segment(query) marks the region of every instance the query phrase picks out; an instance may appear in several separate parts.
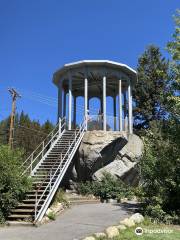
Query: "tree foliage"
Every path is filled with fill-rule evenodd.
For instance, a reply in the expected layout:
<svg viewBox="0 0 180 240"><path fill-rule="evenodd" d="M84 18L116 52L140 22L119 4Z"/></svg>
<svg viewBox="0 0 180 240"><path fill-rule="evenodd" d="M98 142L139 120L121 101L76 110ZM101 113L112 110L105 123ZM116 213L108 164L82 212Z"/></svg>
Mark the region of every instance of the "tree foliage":
<svg viewBox="0 0 180 240"><path fill-rule="evenodd" d="M140 164L141 170L142 183L141 187L142 193L142 199L144 203L144 212L152 217L162 221L172 221L176 223L180 223L180 207L179 203L180 195L180 102L179 98L180 82L180 67L179 63L180 59L180 16L178 11L175 19L176 25L175 32L173 35L173 41L168 43L168 50L171 55L168 72L168 81L164 84L166 90L163 94L164 87L158 89L158 93L160 97L158 106L163 107L167 116L166 118L161 118L155 116L153 121L149 122L149 128L143 132L145 151ZM156 98L156 93L154 94L148 94L151 103ZM147 73L144 68L144 72L141 76L145 79ZM140 104L143 98L144 93L142 93ZM146 103L140 106L148 107ZM159 70L158 65L156 71L157 73ZM153 80L149 79L150 83ZM154 87L153 91L156 90ZM150 93L152 90L149 89Z"/></svg>
<svg viewBox="0 0 180 240"><path fill-rule="evenodd" d="M77 190L80 194L85 195L93 194L103 200L112 199L116 199L120 200L121 198L126 197L131 198L133 194L131 187L125 184L122 180L118 179L117 179L109 173L108 172L104 172L101 181L96 181L92 182L88 181L84 183L79 183L77 186Z"/></svg>
<svg viewBox="0 0 180 240"><path fill-rule="evenodd" d="M168 76L168 63L161 53L158 47L151 45L145 51L140 57L138 61L138 65L137 69L138 75L138 81L135 87L134 95L136 106L134 113L135 118L134 119L135 127L139 129L140 128L145 128L149 127L150 121L157 119L162 119L165 115L164 105L165 99L165 93L167 90L167 84L166 84Z"/></svg>
<svg viewBox="0 0 180 240"><path fill-rule="evenodd" d="M175 27L175 31L173 35L173 40L167 44L167 48L169 52L171 55L170 70L171 90L170 94L168 96L168 107L174 116L179 118L180 114L180 10L178 10L176 15L174 17L175 22L176 26Z"/></svg>
<svg viewBox="0 0 180 240"><path fill-rule="evenodd" d="M20 148L24 150L25 155L29 155L45 137L52 131L53 127L52 123L51 123L47 120L44 124L40 125L39 121L31 120L28 115L29 114L24 114L24 112L23 112L19 115L17 114L15 118L15 122L14 141L14 147L16 148ZM0 122L0 143L3 144L8 144L9 132L9 122L10 122L9 118L6 119Z"/></svg>
<svg viewBox="0 0 180 240"><path fill-rule="evenodd" d="M163 220L167 217L167 214L176 216L180 214L180 208L179 204L180 194L180 140L178 136L180 133L180 124L171 123L169 119L166 123L158 121L151 122L151 128L147 130L144 138L145 150L143 157L141 161L142 186L143 196L143 200L145 203L145 213L153 217Z"/></svg>
<svg viewBox="0 0 180 240"><path fill-rule="evenodd" d="M1 169L0 176L0 222L2 222L5 220L9 213L11 208L17 204L19 200L21 200L24 196L25 192L30 189L31 185L31 183L28 177L26 176L22 176L20 173L20 167L22 163L23 159L22 161L23 152L19 150L18 149L13 151L7 146L1 145L0 148L0 171Z"/></svg>

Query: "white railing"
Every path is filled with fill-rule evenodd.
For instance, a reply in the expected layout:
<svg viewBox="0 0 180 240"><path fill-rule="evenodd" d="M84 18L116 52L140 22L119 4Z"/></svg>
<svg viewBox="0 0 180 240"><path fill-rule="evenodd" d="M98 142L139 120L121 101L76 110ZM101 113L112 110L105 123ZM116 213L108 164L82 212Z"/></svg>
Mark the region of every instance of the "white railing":
<svg viewBox="0 0 180 240"><path fill-rule="evenodd" d="M35 195L35 217L34 222L40 221L45 213L51 200L59 185L59 184L63 177L75 153L81 141L85 131L85 121L83 121L83 122L80 126L80 127L75 130L73 135L74 137L73 141L69 142L69 145L64 148L63 150L67 149L63 156L62 151L56 161L51 168L51 169L47 175L42 183L38 186L37 187ZM39 192L39 191L42 187L44 183L48 179L49 182L43 192ZM46 198L42 206L40 204L44 197ZM60 160L59 166L58 167L56 166L58 161ZM38 192L40 195L39 199L38 197ZM47 197L46 193L48 193Z"/></svg>
<svg viewBox="0 0 180 240"><path fill-rule="evenodd" d="M97 130L103 130L103 114L99 114L95 115L88 115L87 124L87 129L88 131ZM112 115L106 115L106 130L109 131L119 131L119 117L115 117ZM128 117L122 119L122 123L123 131L128 131Z"/></svg>
<svg viewBox="0 0 180 240"><path fill-rule="evenodd" d="M26 169L23 171L23 175L24 174L32 175L33 171L39 163L47 154L47 153L52 145L62 134L65 129L66 125L66 119L64 118L59 118L59 122L58 123L52 131L48 135L38 146L31 154L23 163L21 166L22 169Z"/></svg>

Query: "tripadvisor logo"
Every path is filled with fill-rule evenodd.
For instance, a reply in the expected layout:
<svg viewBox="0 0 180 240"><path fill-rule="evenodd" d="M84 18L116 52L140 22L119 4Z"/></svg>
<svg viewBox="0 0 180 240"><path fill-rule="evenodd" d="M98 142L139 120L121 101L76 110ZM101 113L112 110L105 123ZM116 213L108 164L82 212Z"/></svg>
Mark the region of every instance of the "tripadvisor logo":
<svg viewBox="0 0 180 240"><path fill-rule="evenodd" d="M137 227L135 230L135 234L138 235L142 235L143 233L143 229L141 227Z"/></svg>

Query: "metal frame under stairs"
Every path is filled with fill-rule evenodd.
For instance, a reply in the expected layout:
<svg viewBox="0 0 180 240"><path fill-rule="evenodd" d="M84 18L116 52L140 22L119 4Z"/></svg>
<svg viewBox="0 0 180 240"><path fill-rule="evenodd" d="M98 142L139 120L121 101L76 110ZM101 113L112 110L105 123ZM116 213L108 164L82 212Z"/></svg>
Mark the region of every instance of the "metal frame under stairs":
<svg viewBox="0 0 180 240"><path fill-rule="evenodd" d="M84 120L80 127L73 130L66 130L66 122L65 118L59 120L59 123L47 137L36 149L26 160L22 165L23 169L24 169L23 174L29 174L33 181L33 189L26 194L26 198L14 209L12 209L11 214L8 219L10 221L24 220L25 221L32 221L35 223L42 220L43 217L46 212L51 201L60 183L68 168L83 137L86 128Z"/></svg>

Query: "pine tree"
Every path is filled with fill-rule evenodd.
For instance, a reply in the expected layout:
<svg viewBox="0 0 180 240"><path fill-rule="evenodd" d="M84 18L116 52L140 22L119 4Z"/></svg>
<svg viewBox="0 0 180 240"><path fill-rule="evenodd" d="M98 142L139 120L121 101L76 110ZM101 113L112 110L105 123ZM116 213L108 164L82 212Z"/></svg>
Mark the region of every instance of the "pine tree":
<svg viewBox="0 0 180 240"><path fill-rule="evenodd" d="M176 26L175 27L175 31L173 35L173 40L167 44L167 49L169 53L170 53L172 58L170 64L170 79L171 91L168 97L168 107L175 117L179 118L180 116L180 10L178 10L176 15L174 17L175 22Z"/></svg>
<svg viewBox="0 0 180 240"><path fill-rule="evenodd" d="M161 53L158 47L151 45L145 51L139 59L138 62L137 73L138 71L138 82L135 87L134 94L133 92L135 98L136 106L134 113L135 118L134 119L135 128L139 129L140 128L145 128L149 127L150 121L155 120L162 119L166 114L164 107L165 97L165 92L167 91L168 67L168 62L163 58Z"/></svg>

